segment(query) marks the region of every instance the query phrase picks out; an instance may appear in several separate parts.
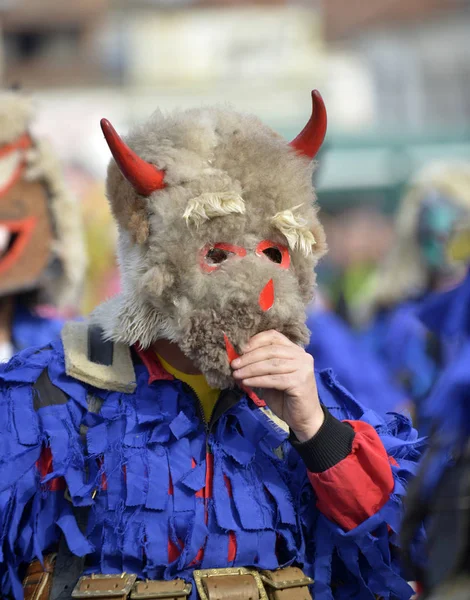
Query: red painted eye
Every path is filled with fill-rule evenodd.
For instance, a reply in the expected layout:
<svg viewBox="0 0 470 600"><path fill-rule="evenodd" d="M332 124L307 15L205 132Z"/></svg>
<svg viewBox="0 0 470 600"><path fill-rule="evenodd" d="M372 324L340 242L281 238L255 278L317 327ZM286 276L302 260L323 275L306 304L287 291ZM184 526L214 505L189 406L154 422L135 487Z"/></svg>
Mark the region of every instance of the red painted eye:
<svg viewBox="0 0 470 600"><path fill-rule="evenodd" d="M222 263L227 260L232 253L226 250L218 248L210 248L206 254L206 260L207 264L212 265L217 265Z"/></svg>
<svg viewBox="0 0 470 600"><path fill-rule="evenodd" d="M202 270L209 273L217 269L225 262L235 256L242 257L246 256L246 249L228 243L220 242L215 244L207 244L200 250L199 259L200 266Z"/></svg>
<svg viewBox="0 0 470 600"><path fill-rule="evenodd" d="M279 265L282 269L283 268L287 269L290 264L290 257L289 252L287 248L281 244L276 243L269 240L264 240L259 243L256 249L256 253L259 257L262 254L272 262Z"/></svg>
<svg viewBox="0 0 470 600"><path fill-rule="evenodd" d="M268 257L271 262L273 262L277 264L281 264L282 260L282 254L280 250L278 248L274 247L270 247L263 250L263 254Z"/></svg>

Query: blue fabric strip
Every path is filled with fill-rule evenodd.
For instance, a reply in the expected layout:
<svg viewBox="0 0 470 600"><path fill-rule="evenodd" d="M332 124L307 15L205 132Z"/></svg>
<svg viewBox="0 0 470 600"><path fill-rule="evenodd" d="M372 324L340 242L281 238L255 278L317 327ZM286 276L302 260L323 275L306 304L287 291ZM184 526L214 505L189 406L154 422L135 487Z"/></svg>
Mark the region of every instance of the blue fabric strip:
<svg viewBox="0 0 470 600"><path fill-rule="evenodd" d="M174 442L169 447L169 461L174 490L174 507L176 511L194 510L194 494L185 486L181 482L182 477L190 473L192 469L190 451L189 439L185 438Z"/></svg>
<svg viewBox="0 0 470 600"><path fill-rule="evenodd" d="M168 458L165 450L160 446L155 446L152 452L148 452L147 456L149 473L148 474L148 492L146 502L146 508L156 510L163 510L167 507L168 503L169 475Z"/></svg>
<svg viewBox="0 0 470 600"><path fill-rule="evenodd" d="M126 489L127 487L126 502L126 506L141 506L146 504L147 493L148 489L148 468L145 455L141 452L137 452L133 448L126 456Z"/></svg>
<svg viewBox="0 0 470 600"><path fill-rule="evenodd" d="M232 498L230 498L225 482L222 464L222 457L220 451L214 448L214 463L213 486L213 502L216 521L219 527L224 530L238 530L241 526L236 523L234 515L235 506Z"/></svg>
<svg viewBox="0 0 470 600"><path fill-rule="evenodd" d="M107 427L106 423L102 423L90 428L87 432L87 446L89 454L94 455L98 455L103 454L108 445Z"/></svg>

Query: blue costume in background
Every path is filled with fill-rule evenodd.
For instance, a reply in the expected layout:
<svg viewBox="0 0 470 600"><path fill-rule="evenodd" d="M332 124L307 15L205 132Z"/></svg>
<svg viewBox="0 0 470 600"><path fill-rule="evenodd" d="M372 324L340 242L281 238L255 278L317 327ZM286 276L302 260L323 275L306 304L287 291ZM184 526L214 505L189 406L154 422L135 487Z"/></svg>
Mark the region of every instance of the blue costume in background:
<svg viewBox="0 0 470 600"><path fill-rule="evenodd" d="M469 534L468 525L469 509L468 505L470 456L468 444L470 435L470 271L463 283L453 290L431 296L421 309L420 314L425 324L439 335L459 339L460 344L457 356L443 371L429 398L423 404L422 410L426 418L431 424L432 433L429 449L422 462L421 470L408 501L408 509L403 529L403 541L406 548L421 519L426 518L429 524L429 541L425 556L427 561L413 561L420 569L418 575L426 592L436 590L436 598L466 597L464 590L468 591L468 562Z"/></svg>
<svg viewBox="0 0 470 600"><path fill-rule="evenodd" d="M307 350L314 358L316 369L332 368L340 381L361 403L381 413L397 410L406 403L406 395L391 379L387 370L376 355L363 345L341 320L338 316L331 312L321 310L310 312L307 321L307 326L311 333L310 341Z"/></svg>
<svg viewBox="0 0 470 600"><path fill-rule="evenodd" d="M48 318L35 314L23 305L17 303L12 326L12 340L15 351L19 351L32 346L44 346L59 335L63 325L63 320Z"/></svg>
<svg viewBox="0 0 470 600"><path fill-rule="evenodd" d="M470 428L469 408L468 402L464 401L470 388L470 365L469 361L470 351L470 270L465 279L460 285L453 289L443 293L431 295L425 303L420 307L419 316L426 326L442 339L452 340L453 349L455 355L443 372L433 392L424 403L423 411L427 419L442 426L449 427L449 431L461 431L464 436L470 434L470 429L466 429L467 424Z"/></svg>
<svg viewBox="0 0 470 600"><path fill-rule="evenodd" d="M391 309L383 309L377 314L373 323L360 337L366 348L375 354L382 362L397 384L402 385L411 398L417 402L428 394L439 372L438 358L431 355L428 349L428 336L426 328L418 318L417 311L421 301L408 300Z"/></svg>
<svg viewBox="0 0 470 600"><path fill-rule="evenodd" d="M396 385L401 387L416 406L416 425L422 435L428 435L430 424L422 410L423 404L436 383L444 367L455 357L459 344L457 337L452 335L437 336L435 331L428 329L427 324L421 320L421 307L426 304L426 300L408 300L396 307L379 312L374 322L359 338L366 349L377 356Z"/></svg>

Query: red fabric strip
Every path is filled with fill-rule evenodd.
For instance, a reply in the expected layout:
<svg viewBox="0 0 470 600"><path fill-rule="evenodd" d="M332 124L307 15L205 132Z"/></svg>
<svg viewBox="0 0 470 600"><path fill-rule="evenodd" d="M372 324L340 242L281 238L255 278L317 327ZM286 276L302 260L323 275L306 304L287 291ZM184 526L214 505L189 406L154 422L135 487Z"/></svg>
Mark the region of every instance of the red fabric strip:
<svg viewBox="0 0 470 600"><path fill-rule="evenodd" d="M235 349L226 334L224 332L224 338L227 356L229 363L240 356ZM262 407L266 406L266 403L256 395L256 393L249 387L242 384L240 387L248 396L258 407Z"/></svg>
<svg viewBox="0 0 470 600"><path fill-rule="evenodd" d="M200 498L204 498L204 488L202 488L196 492L195 495L196 497ZM191 461L192 468L195 468L197 464L194 458L192 456Z"/></svg>
<svg viewBox="0 0 470 600"><path fill-rule="evenodd" d="M228 554L228 562L230 563L234 561L236 557L237 547L237 542L235 533L233 531L229 531L228 533L229 537Z"/></svg>
<svg viewBox="0 0 470 600"><path fill-rule="evenodd" d="M232 498L233 495L231 482L229 478L224 474L224 478L225 486L226 486L229 497Z"/></svg>
<svg viewBox="0 0 470 600"><path fill-rule="evenodd" d="M178 547L169 537L168 542L168 559L169 563L170 563L176 560L180 555L181 551L180 547ZM179 539L178 541L181 543Z"/></svg>
<svg viewBox="0 0 470 600"><path fill-rule="evenodd" d="M154 381L165 380L174 380L174 376L167 372L161 364L154 350L150 348L144 350L139 344L135 344L133 347L147 369L149 373L148 385L152 384Z"/></svg>
<svg viewBox="0 0 470 600"><path fill-rule="evenodd" d="M40 457L36 463L36 467L42 479L48 475L53 472L52 457L52 453L50 447L43 447L41 453ZM59 477L51 480L46 484L47 489L54 492L58 491L62 491L66 489L65 481L63 477Z"/></svg>
<svg viewBox="0 0 470 600"><path fill-rule="evenodd" d="M103 471L101 475L101 489L105 491L106 489L107 491L107 478L105 472ZM101 470L103 466L104 462L103 458L99 458L95 460L97 460L98 468Z"/></svg>
<svg viewBox="0 0 470 600"><path fill-rule="evenodd" d="M207 499L212 498L213 494L213 473L214 457L210 452L206 452L206 469L205 492L205 498Z"/></svg>

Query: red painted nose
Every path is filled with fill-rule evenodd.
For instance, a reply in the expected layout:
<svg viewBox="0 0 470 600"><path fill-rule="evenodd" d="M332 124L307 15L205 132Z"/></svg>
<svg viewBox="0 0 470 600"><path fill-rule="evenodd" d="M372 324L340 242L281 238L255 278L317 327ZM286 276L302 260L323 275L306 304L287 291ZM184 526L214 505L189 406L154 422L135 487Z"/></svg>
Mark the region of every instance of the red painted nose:
<svg viewBox="0 0 470 600"><path fill-rule="evenodd" d="M270 279L261 292L259 296L258 302L261 309L265 312L269 310L273 306L274 302L274 283L272 279Z"/></svg>

